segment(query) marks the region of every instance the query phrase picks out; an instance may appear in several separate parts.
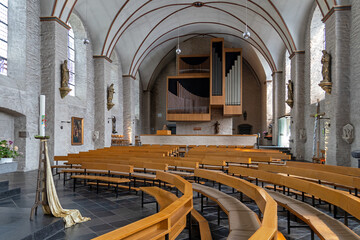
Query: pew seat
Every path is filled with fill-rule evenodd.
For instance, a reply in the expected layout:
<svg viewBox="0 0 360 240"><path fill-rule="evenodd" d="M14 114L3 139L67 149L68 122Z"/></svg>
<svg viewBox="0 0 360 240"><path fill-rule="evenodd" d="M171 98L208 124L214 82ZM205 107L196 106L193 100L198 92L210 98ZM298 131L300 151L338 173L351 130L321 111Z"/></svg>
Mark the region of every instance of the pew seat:
<svg viewBox="0 0 360 240"><path fill-rule="evenodd" d="M76 179L89 180L96 181L97 185L97 192L98 194L99 184L100 182L105 183L103 182L109 183L116 184L115 190L116 192L116 197L118 197L118 185L122 183L128 183L128 188L130 193L131 189L130 181L131 182L129 179L125 178L110 177L104 176L86 175L78 174L80 175L74 175L70 177L74 180L73 191L75 191L76 185Z"/></svg>
<svg viewBox="0 0 360 240"><path fill-rule="evenodd" d="M179 198L174 194L170 192L157 187L141 187L139 188L142 192L143 193L141 194L146 193L154 197L159 205L161 210L165 209L168 206L176 200ZM202 240L211 240L212 238L210 228L207 220L199 213L196 210L192 209L191 212L192 217L197 221L199 225L200 235ZM143 205L143 196L142 198L142 207Z"/></svg>
<svg viewBox="0 0 360 240"><path fill-rule="evenodd" d="M300 201L292 198L280 193L273 191L267 190L271 197L281 206L285 208L303 221L322 239L333 239L350 240L360 239L360 237L350 229L346 225L330 216L315 208L306 203Z"/></svg>
<svg viewBox="0 0 360 240"><path fill-rule="evenodd" d="M259 220L257 215L244 204L237 199L214 188L199 184L193 182L193 190L200 193L204 196L208 197L213 201L217 203L228 216L229 224L229 228L230 232L227 239L231 240L235 240L248 239L259 229L261 224Z"/></svg>

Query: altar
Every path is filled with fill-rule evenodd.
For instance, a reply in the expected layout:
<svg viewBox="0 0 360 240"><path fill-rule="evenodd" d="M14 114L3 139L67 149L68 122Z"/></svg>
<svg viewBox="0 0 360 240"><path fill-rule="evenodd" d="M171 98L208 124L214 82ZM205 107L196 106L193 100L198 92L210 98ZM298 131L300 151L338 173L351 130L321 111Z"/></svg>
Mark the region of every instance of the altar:
<svg viewBox="0 0 360 240"><path fill-rule="evenodd" d="M140 135L142 145L143 144L149 144L172 145L223 145L228 146L226 145L247 146L252 146L257 143L257 135Z"/></svg>

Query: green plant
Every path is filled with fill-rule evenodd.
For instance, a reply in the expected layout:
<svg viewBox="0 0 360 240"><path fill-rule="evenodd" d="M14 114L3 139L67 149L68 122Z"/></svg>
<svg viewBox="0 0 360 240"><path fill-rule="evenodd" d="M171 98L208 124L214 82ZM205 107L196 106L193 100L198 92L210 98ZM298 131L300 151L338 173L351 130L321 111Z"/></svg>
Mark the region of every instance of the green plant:
<svg viewBox="0 0 360 240"><path fill-rule="evenodd" d="M0 141L0 158L14 158L20 155L20 153L18 151L18 147L13 145L13 142L9 140L10 141L5 140L1 140L3 141Z"/></svg>

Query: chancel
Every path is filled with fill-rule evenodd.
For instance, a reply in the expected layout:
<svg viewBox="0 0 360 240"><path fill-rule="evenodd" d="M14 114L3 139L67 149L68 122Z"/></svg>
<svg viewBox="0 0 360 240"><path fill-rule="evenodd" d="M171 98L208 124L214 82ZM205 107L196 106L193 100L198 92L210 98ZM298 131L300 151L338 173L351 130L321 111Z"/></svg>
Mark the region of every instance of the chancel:
<svg viewBox="0 0 360 240"><path fill-rule="evenodd" d="M357 135L360 128L360 43L360 0L227 0L223 1L71 0L0 0L0 239L95 239L99 240L124 239L199 239L203 240L230 239L274 240L279 239L360 239L360 139Z"/></svg>

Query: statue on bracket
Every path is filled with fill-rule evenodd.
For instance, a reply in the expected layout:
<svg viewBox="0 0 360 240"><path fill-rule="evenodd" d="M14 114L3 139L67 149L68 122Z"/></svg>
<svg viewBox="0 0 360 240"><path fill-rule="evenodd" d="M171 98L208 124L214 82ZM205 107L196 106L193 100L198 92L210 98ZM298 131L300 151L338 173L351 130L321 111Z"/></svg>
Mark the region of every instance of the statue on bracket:
<svg viewBox="0 0 360 240"><path fill-rule="evenodd" d="M116 126L116 118L114 115L112 118L112 134L116 134L117 133Z"/></svg>
<svg viewBox="0 0 360 240"><path fill-rule="evenodd" d="M217 120L214 125L215 134L219 134L219 128L220 124Z"/></svg>
<svg viewBox="0 0 360 240"><path fill-rule="evenodd" d="M67 64L67 60L63 60L65 61L61 64L61 87L59 88L61 97L63 99L72 89L71 90L68 86L69 80L69 70Z"/></svg>
<svg viewBox="0 0 360 240"><path fill-rule="evenodd" d="M293 108L293 102L294 104L293 95L293 84L291 80L288 80L287 88L288 92L288 100L287 98L286 102L290 108Z"/></svg>
<svg viewBox="0 0 360 240"><path fill-rule="evenodd" d="M328 54L326 50L322 50L323 54L321 61L322 65L322 73L323 79L319 84L320 87L329 94L331 94L332 84L330 76L330 74L331 68L330 70L331 62L331 57L329 53Z"/></svg>
<svg viewBox="0 0 360 240"><path fill-rule="evenodd" d="M114 84L113 83L108 87L107 94L108 92L107 99L107 106L108 112L115 104L111 101L113 100L113 96L115 92L114 88Z"/></svg>
<svg viewBox="0 0 360 240"><path fill-rule="evenodd" d="M351 144L353 142L354 138L354 129L353 125L349 124L346 124L343 128L343 134L342 136L343 140L349 144Z"/></svg>

